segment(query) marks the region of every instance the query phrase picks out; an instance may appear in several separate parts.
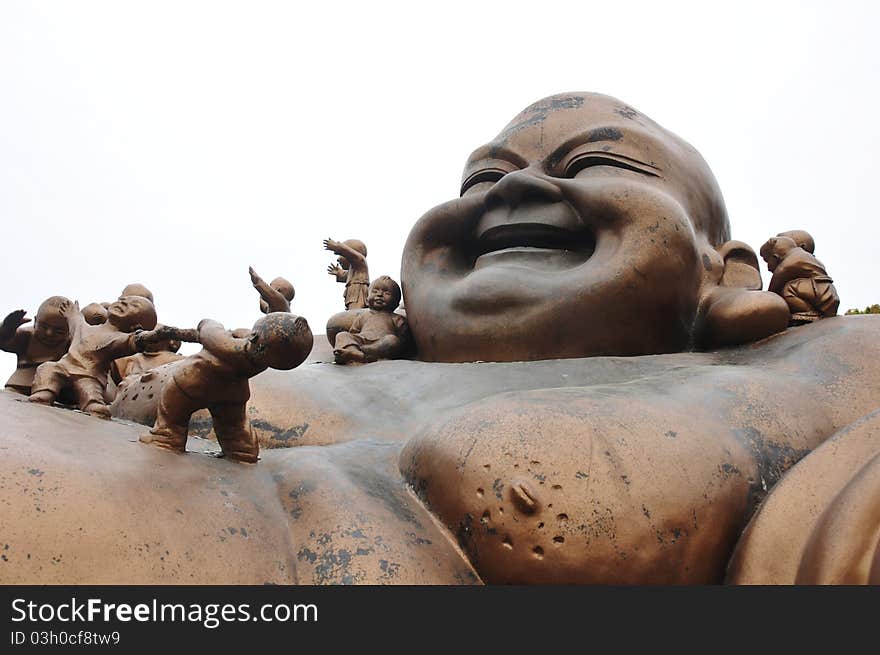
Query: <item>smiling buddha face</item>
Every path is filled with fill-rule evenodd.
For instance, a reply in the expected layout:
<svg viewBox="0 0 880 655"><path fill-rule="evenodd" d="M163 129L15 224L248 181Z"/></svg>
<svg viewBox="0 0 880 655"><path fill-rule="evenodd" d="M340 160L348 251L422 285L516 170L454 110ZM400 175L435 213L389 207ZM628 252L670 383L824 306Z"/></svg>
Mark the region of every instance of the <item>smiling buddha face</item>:
<svg viewBox="0 0 880 655"><path fill-rule="evenodd" d="M725 259L716 249L729 239L729 225L723 199L711 172L697 150L617 99L597 94L564 94L541 100L521 112L494 140L473 152L465 167L460 198L441 204L422 217L410 233L403 256L402 277L410 325L422 358L429 361L524 360L593 356L654 354L686 350L702 341L704 300L724 275Z"/></svg>

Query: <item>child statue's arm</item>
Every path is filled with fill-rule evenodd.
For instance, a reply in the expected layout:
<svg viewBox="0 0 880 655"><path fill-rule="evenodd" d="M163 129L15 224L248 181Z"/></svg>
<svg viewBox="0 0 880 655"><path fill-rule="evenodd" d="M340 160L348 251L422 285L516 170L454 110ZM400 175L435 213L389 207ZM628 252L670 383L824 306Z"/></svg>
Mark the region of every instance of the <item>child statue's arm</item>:
<svg viewBox="0 0 880 655"><path fill-rule="evenodd" d="M197 328L198 340L204 348L222 359L241 355L244 351L246 339L236 337L220 323L211 319L202 319Z"/></svg>
<svg viewBox="0 0 880 655"><path fill-rule="evenodd" d="M346 282L347 278L347 271L341 267L337 264L330 264L327 269L328 274L333 275L337 282Z"/></svg>
<svg viewBox="0 0 880 655"><path fill-rule="evenodd" d="M139 331L134 334L134 344L136 350L141 351L147 346L166 340L173 340L191 343L199 343L199 338L198 331L194 329L184 329L171 326L162 326L153 330L145 331Z"/></svg>
<svg viewBox="0 0 880 655"><path fill-rule="evenodd" d="M360 253L341 242L338 242L331 239L324 239L324 245L325 249L333 251L337 254L345 257L351 264L353 266L357 264L363 266L366 262L366 258Z"/></svg>
<svg viewBox="0 0 880 655"><path fill-rule="evenodd" d="M803 257L798 257L798 253L791 252L778 265L773 273L770 283L767 290L781 295L786 284L792 280L804 277L811 277L810 271L804 265Z"/></svg>
<svg viewBox="0 0 880 655"><path fill-rule="evenodd" d="M249 271L253 286L257 290L261 297L266 303L270 312L290 312L290 306L289 302L280 292L273 288L260 277L251 266Z"/></svg>
<svg viewBox="0 0 880 655"><path fill-rule="evenodd" d="M81 311L78 300L74 302L73 308L67 307L65 312L68 323L69 333L71 340L74 340L82 328L84 326L88 325Z"/></svg>

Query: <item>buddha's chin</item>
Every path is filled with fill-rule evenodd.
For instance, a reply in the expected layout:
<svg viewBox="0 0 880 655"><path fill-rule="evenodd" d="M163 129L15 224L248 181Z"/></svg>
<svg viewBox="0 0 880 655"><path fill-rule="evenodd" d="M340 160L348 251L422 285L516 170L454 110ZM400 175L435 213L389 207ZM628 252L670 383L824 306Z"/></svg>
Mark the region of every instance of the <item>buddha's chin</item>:
<svg viewBox="0 0 880 655"><path fill-rule="evenodd" d="M465 272L450 284L448 278L444 286L438 287L437 300L446 299L452 310L478 318L484 316L515 311L520 315L533 315L545 312L559 300L572 295L572 288L581 288L585 281L595 277L595 272L587 262L589 258L577 251L517 247L489 253L478 258L473 269Z"/></svg>

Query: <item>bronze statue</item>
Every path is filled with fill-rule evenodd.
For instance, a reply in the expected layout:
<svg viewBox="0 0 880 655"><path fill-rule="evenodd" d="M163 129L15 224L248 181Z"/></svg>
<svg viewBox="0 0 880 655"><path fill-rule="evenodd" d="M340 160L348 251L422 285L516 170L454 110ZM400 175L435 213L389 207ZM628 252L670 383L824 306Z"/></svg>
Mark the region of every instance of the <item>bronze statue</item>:
<svg viewBox="0 0 880 655"><path fill-rule="evenodd" d="M17 368L6 383L6 388L25 395L30 395L35 373L38 366L46 362L57 361L66 353L70 344L70 336L68 324L68 316L73 310L73 303L67 298L60 296L51 296L39 306L33 326L25 325L31 320L25 317L25 310L16 310L7 315L0 327L0 349L17 355Z"/></svg>
<svg viewBox="0 0 880 655"><path fill-rule="evenodd" d="M709 167L690 145L618 100L596 94L551 96L525 109L493 140L473 152L464 168L460 196L427 212L412 229L403 253L402 283L410 326L421 360L459 362L479 360L510 361L592 356L653 354L744 343L785 329L787 311L772 293L722 285L728 265L741 266L718 253L730 239L730 226L721 194Z"/></svg>
<svg viewBox="0 0 880 655"><path fill-rule="evenodd" d="M194 335L170 327L160 331L163 335L201 343L203 348L200 352L174 364L173 372L160 391L156 423L149 433L141 436L139 441L181 453L185 452L190 418L199 409L209 409L212 418L214 430L224 456L235 461L256 463L260 447L250 427L245 410L250 393L248 379L270 367L284 371L294 368L305 360L313 344L313 336L305 319L285 312L273 312L258 320L247 336L236 336L217 322L207 319L200 322Z"/></svg>
<svg viewBox="0 0 880 655"><path fill-rule="evenodd" d="M391 359L399 356L405 351L408 339L408 334L406 318L394 312L401 300L401 291L399 285L389 276L381 276L371 283L367 301L368 308L357 315L348 331L339 332L336 336L334 346L334 357L337 364L373 362L382 359Z"/></svg>
<svg viewBox="0 0 880 655"><path fill-rule="evenodd" d="M369 274L366 258L367 254L367 249L364 243L356 239L351 239L341 242L327 239L323 242L325 250L330 250L338 255L337 264L329 265L327 271L336 278L337 282L345 284L344 302L346 310L353 310L367 307L367 296L370 283Z"/></svg>
<svg viewBox="0 0 880 655"><path fill-rule="evenodd" d="M104 418L110 418L110 410L105 400L105 395L110 367L114 359L133 354L158 337L157 333L150 331L156 326L156 314L152 303L142 296L125 296L110 305L107 310L107 322L99 325L88 325L77 304L67 317L72 340L66 354L58 360L40 364L36 371L29 401L52 405L64 388L70 388L75 395L78 408L84 412Z"/></svg>
<svg viewBox="0 0 880 655"><path fill-rule="evenodd" d="M268 284L250 267L249 272L253 285L260 295L260 311L265 314L273 312L290 312L290 304L295 296L295 290L293 286L289 281L282 277L277 277Z"/></svg>
<svg viewBox="0 0 880 655"><path fill-rule="evenodd" d="M761 256L766 261L769 271L773 274L769 286L769 291L777 294L784 299L791 313L791 322L798 324L836 315L840 301L832 279L827 273L822 263L808 251L798 245L792 237L778 236L768 240L761 248ZM812 238L804 244L812 246Z"/></svg>
<svg viewBox="0 0 880 655"><path fill-rule="evenodd" d="M403 260L403 284L410 323L427 361L396 360L359 368L310 363L293 374L267 370L251 380L247 415L264 448L259 471L226 467L209 457L191 458L185 466L132 443L141 429L119 421L87 426L73 413L43 413L0 393L2 420L0 478L17 480L0 507L10 566L0 566L0 580L7 583L163 583L254 584L705 583L878 582L879 478L880 316L833 317L788 330L789 306L778 294L761 290L755 251L730 237L722 198L697 152L622 101L593 94L562 94L532 104L490 146L475 153L462 198L430 212L414 226ZM59 489L35 510L33 495L51 479ZM192 439L194 451L211 445Z"/></svg>

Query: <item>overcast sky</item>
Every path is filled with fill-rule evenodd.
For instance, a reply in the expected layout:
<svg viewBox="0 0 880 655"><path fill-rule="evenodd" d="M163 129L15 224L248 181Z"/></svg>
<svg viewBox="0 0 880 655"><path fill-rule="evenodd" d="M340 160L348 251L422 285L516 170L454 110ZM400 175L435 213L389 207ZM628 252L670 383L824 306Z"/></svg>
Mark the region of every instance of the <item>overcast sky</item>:
<svg viewBox="0 0 880 655"><path fill-rule="evenodd" d="M841 310L880 301L876 255L880 238L875 200L878 193L880 2L789 3L563 2L322 3L262 2L6 2L0 4L0 217L3 227L1 312L26 307L32 314L43 299L56 293L87 302L114 299L128 282L141 281L154 291L160 321L185 327L211 316L229 327L250 326L260 315L246 269L251 264L268 279L284 274L297 288L293 308L320 334L329 316L342 308L343 287L324 272L334 256L322 249L322 238L360 238L368 244L370 275L399 277L401 251L410 227L426 210L457 195L463 162L473 149L490 139L522 108L543 96L564 91L596 91L616 96L692 143L711 165L726 199L734 236L758 248L767 237L786 229L807 228L842 297Z"/></svg>

